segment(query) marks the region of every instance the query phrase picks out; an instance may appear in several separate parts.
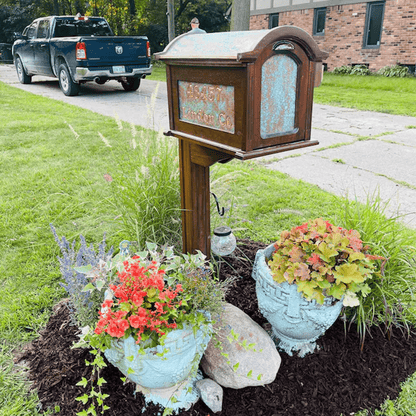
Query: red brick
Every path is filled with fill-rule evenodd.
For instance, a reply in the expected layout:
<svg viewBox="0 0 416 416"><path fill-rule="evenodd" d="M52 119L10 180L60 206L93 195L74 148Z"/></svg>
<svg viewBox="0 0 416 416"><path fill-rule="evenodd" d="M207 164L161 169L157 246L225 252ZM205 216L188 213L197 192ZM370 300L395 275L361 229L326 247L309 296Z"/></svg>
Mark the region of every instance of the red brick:
<svg viewBox="0 0 416 416"><path fill-rule="evenodd" d="M388 65L402 64L415 65L416 61L414 41L416 43L416 0L386 0L385 5L383 27L379 49L366 49L362 48L367 6L366 2L356 4L327 7L325 30L325 36L313 36L320 48L329 52L329 56L326 62L330 71L342 65L359 64L368 64L369 68L374 71ZM279 25L294 25L303 29L312 35L314 13L312 9L279 13ZM250 16L250 29L254 30L261 29L267 29L269 25L269 15L262 15Z"/></svg>

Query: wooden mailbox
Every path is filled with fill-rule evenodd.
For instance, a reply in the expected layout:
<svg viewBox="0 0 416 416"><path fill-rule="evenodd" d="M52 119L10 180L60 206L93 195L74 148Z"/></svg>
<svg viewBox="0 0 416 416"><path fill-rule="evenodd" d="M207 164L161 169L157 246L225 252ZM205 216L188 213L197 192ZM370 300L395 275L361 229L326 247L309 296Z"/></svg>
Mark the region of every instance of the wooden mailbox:
<svg viewBox="0 0 416 416"><path fill-rule="evenodd" d="M210 256L210 210L209 167L216 162L224 162L234 158L244 160L317 144L319 142L310 140L313 96L313 87L319 85L322 77L322 60L328 56L304 30L291 26L283 26L269 30L213 33L208 34L197 28L174 39L156 58L166 62L170 128L166 134L179 138L183 219L183 250L188 253L198 249Z"/></svg>

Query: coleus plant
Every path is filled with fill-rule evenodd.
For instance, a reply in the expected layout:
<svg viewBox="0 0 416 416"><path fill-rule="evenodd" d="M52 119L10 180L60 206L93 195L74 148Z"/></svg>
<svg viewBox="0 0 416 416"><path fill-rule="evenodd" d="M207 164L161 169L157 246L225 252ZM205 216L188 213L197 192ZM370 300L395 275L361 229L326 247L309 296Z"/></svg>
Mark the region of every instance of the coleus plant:
<svg viewBox="0 0 416 416"><path fill-rule="evenodd" d="M371 290L368 282L369 278L381 277L381 268L376 261L381 260L386 261L384 257L371 254L369 246L364 246L358 231L337 227L319 218L293 228L289 231L283 231L280 238L274 245L275 251L268 263L274 280L278 283L296 284L300 293L309 301L315 300L319 304L323 304L326 297L332 297L343 301L344 306L358 306L361 298L367 296Z"/></svg>

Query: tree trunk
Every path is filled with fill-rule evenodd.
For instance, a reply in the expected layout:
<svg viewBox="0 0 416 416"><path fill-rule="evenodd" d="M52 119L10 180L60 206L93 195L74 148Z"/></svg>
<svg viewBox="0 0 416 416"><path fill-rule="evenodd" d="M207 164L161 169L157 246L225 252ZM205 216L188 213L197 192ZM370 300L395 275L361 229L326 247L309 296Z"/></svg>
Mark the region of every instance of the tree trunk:
<svg viewBox="0 0 416 416"><path fill-rule="evenodd" d="M233 0L231 20L231 31L244 31L249 30L250 10L250 0Z"/></svg>
<svg viewBox="0 0 416 416"><path fill-rule="evenodd" d="M134 18L136 14L136 9L135 0L129 0L129 11L131 18Z"/></svg>
<svg viewBox="0 0 416 416"><path fill-rule="evenodd" d="M168 28L168 37L170 43L175 37L175 25L174 4L174 0L167 0L167 8Z"/></svg>

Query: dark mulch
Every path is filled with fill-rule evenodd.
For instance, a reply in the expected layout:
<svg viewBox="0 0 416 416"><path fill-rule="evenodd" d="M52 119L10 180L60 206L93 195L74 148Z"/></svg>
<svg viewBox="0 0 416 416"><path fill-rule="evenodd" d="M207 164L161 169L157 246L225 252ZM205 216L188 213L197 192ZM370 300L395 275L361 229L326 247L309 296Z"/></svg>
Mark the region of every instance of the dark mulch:
<svg viewBox="0 0 416 416"><path fill-rule="evenodd" d="M416 370L416 336L404 337L397 331L391 339L386 338L380 329L374 329L371 337L366 338L364 351L360 353L360 343L355 326L345 334L343 322L337 321L319 341L320 351L302 358L281 353L282 363L275 382L265 386L246 388L240 390L224 389L223 411L218 415L237 416L284 416L330 416L349 415L361 409L376 409L388 397L396 399L400 383ZM74 399L85 392L75 384L83 377L89 378L91 369L85 366L85 359L91 360L89 353L83 350L70 348L73 341L77 340L77 330L70 323L67 307L62 303L57 307L46 328L21 358L29 364L29 378L37 390L43 409L60 405L62 416L72 416L82 409L82 404ZM258 310L255 292L255 284L251 276L251 263L240 259L229 262L235 270L226 265L222 265L221 276L237 274L242 277L231 291L227 300L243 310L262 326L266 322ZM103 391L110 394L107 404L112 408L106 413L110 416L138 416L145 403L140 393L133 397L133 384L122 385L119 371L109 364L103 375L107 382ZM181 415L206 416L213 413L200 401ZM240 248L252 261L257 249L263 245L247 241L240 241ZM143 416L158 415L159 408L155 406L147 408Z"/></svg>

